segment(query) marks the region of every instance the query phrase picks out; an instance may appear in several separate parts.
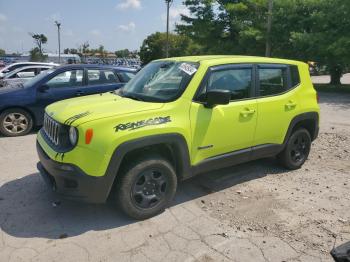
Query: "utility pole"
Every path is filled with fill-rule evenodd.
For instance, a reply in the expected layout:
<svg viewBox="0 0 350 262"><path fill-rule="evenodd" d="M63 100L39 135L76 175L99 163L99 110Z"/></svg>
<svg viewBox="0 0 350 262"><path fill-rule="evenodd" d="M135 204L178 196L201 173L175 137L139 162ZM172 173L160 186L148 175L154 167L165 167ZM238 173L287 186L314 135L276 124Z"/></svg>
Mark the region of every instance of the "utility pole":
<svg viewBox="0 0 350 262"><path fill-rule="evenodd" d="M165 0L165 1L167 5L167 14L166 31L166 56L168 59L169 55L169 12L170 6L173 1L174 0Z"/></svg>
<svg viewBox="0 0 350 262"><path fill-rule="evenodd" d="M60 47L60 29L61 23L60 23L57 21L55 21L56 27L57 25L58 33L58 62L60 65L60 57L61 59L60 54L61 56Z"/></svg>
<svg viewBox="0 0 350 262"><path fill-rule="evenodd" d="M271 55L271 32L272 22L273 4L273 0L268 0L268 8L267 27L266 44L266 48L265 55L266 57L270 57Z"/></svg>

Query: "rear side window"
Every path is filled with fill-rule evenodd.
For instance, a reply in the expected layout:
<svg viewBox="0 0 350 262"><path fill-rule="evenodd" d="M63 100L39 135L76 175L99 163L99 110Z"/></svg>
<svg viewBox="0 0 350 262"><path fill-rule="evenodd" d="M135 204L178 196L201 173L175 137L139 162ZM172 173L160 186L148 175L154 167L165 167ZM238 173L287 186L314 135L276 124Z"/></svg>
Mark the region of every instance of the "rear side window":
<svg viewBox="0 0 350 262"><path fill-rule="evenodd" d="M258 69L260 88L260 96L266 96L275 95L283 92L287 90L287 85L286 68L260 68Z"/></svg>
<svg viewBox="0 0 350 262"><path fill-rule="evenodd" d="M93 85L110 84L119 82L119 80L115 74L114 71L110 70L103 70L89 69L87 72L88 85Z"/></svg>
<svg viewBox="0 0 350 262"><path fill-rule="evenodd" d="M300 79L298 67L295 65L290 65L291 82L291 87L294 87L300 84Z"/></svg>

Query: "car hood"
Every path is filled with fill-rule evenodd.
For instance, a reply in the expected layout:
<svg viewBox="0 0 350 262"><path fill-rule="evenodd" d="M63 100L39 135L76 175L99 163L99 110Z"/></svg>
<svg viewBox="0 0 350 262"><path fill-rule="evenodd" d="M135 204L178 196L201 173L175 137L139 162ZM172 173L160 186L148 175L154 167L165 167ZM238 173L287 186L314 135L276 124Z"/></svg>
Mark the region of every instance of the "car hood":
<svg viewBox="0 0 350 262"><path fill-rule="evenodd" d="M158 109L162 107L164 103L153 103L133 100L129 98L124 98L112 93L100 94L64 100L50 105L46 108L46 113L59 122L64 124L76 126L91 121L103 118L118 116Z"/></svg>

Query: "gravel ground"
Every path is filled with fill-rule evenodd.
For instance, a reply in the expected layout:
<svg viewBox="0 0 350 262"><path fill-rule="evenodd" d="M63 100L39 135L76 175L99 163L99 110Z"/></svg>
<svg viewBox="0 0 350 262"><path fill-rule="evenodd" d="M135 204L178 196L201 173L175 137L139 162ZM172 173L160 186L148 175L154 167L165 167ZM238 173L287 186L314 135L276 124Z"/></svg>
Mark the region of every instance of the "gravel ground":
<svg viewBox="0 0 350 262"><path fill-rule="evenodd" d="M307 261L332 261L329 252L333 247L350 240L350 95L321 94L321 128L319 137L313 144L309 159L302 169L293 172L280 168L274 159L265 159L202 175L180 184L176 198L172 206L159 216L143 221L134 221L125 217L113 205L89 205L60 200L48 191L36 172L35 134L18 138L0 138L0 261L207 261Z"/></svg>

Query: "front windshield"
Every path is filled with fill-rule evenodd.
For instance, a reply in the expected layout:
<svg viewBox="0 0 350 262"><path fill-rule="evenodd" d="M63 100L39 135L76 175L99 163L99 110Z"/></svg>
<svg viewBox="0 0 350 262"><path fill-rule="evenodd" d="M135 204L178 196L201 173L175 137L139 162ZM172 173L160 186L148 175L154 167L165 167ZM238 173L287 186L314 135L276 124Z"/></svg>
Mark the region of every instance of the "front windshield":
<svg viewBox="0 0 350 262"><path fill-rule="evenodd" d="M27 81L23 84L23 87L26 88L31 86L35 83L41 80L42 79L46 76L50 74L54 71L54 69L50 69L48 70L42 71L41 73Z"/></svg>
<svg viewBox="0 0 350 262"><path fill-rule="evenodd" d="M172 61L156 61L149 64L145 67L130 81L121 89L117 92L120 96L127 97L138 100L153 102L167 102L172 101L179 97L186 88L188 84L197 70L199 65L198 63Z"/></svg>

